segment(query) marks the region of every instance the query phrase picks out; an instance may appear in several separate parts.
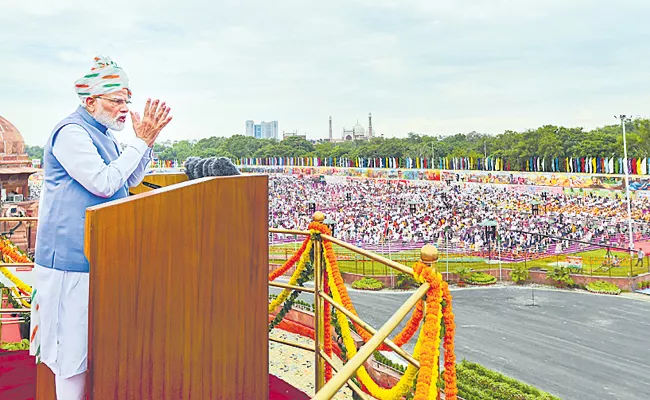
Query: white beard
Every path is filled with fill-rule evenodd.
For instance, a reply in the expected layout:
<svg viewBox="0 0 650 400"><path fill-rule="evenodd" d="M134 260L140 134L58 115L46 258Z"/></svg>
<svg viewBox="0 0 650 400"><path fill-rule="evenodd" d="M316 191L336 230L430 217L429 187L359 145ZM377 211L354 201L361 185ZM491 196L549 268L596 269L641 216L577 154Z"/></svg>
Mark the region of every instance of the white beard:
<svg viewBox="0 0 650 400"><path fill-rule="evenodd" d="M125 122L119 122L117 119L123 115L113 118L105 111L101 105L101 103L97 102L98 107L94 116L93 116L96 121L110 129L116 131L122 131L125 127Z"/></svg>

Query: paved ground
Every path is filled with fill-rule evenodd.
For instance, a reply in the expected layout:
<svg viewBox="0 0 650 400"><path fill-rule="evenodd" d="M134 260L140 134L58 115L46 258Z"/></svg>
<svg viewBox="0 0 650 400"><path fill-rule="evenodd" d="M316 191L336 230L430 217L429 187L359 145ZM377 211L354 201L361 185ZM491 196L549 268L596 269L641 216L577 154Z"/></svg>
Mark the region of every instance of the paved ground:
<svg viewBox="0 0 650 400"><path fill-rule="evenodd" d="M539 289L534 290L535 302L533 307L532 288L506 287L453 290L457 329L456 354L459 361L465 358L535 386L565 399L612 399L626 400L650 398L650 302L621 297L596 295L580 292L568 292ZM352 291L351 296L361 317L375 327L381 326L404 301L408 294L387 292L371 293Z"/></svg>

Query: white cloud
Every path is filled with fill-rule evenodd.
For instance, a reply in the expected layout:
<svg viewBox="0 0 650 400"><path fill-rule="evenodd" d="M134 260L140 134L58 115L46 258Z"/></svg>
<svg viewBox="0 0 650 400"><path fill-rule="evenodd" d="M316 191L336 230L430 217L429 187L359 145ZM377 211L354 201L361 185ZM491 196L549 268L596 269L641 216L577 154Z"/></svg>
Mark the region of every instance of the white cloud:
<svg viewBox="0 0 650 400"><path fill-rule="evenodd" d="M172 105L175 119L163 133L162 139L178 139L243 133L245 120L279 120L280 130L307 132L310 137L327 137L328 116L333 118L335 136L358 120L366 126L368 111L373 113L373 129L387 136L405 136L408 131L436 134L475 131L497 133L507 129L525 129L548 123L590 127L613 122L612 114L623 112L643 115L643 105L650 101L647 46L650 29L645 22L650 14L650 4L641 0L620 0L615 7L604 1L462 0L439 2L409 0L368 0L320 2L291 1L135 1L117 0L104 4L64 0L3 1L0 17L0 114L15 123L30 144L43 144L52 127L78 104L71 83L89 69L95 54L109 55L129 72L134 93L134 108L141 109L147 96L162 97Z"/></svg>

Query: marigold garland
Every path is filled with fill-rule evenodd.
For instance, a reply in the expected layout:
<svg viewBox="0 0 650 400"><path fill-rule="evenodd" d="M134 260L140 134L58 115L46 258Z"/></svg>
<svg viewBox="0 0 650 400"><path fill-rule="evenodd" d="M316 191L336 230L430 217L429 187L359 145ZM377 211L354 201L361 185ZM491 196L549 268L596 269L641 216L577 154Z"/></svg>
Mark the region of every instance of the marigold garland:
<svg viewBox="0 0 650 400"><path fill-rule="evenodd" d="M31 295L32 289L31 287L23 282L9 271L9 269L5 267L0 267L0 272L1 272L12 282L24 293L27 295ZM5 261L8 262L12 262L10 261Z"/></svg>
<svg viewBox="0 0 650 400"><path fill-rule="evenodd" d="M438 372L440 324L441 308L441 291L440 282L442 278L439 273L435 273L423 263L417 263L414 268L415 278L429 283L430 287L427 293L425 321L423 327L424 340L420 363L420 371L417 382L414 400L426 400L435 399L437 395L437 376Z"/></svg>
<svg viewBox="0 0 650 400"><path fill-rule="evenodd" d="M342 278L331 242L324 240L323 245L325 252L325 258L329 263L328 267L333 270L335 282L343 301L342 302L346 309L358 316L358 315L352 303ZM393 341L399 348L410 341L417 330L423 317L423 308L424 302L420 301L417 305L406 325L395 337ZM309 226L309 230L316 230L322 233L330 235L331 231L327 226L318 222L312 222ZM356 331L366 343L373 336L359 325L353 322ZM377 350L392 351L387 345L383 344Z"/></svg>
<svg viewBox="0 0 650 400"><path fill-rule="evenodd" d="M4 238L0 241L0 253L2 253L2 260L7 263L31 263L32 261L26 256L12 243L8 239ZM5 267L0 267L0 271L11 281L16 285L16 287L26 295L31 295L32 289L31 287L23 282L9 271L9 269Z"/></svg>
<svg viewBox="0 0 650 400"><path fill-rule="evenodd" d="M298 279L305 268L306 264L310 257L310 252L312 247L312 243L310 240L306 245L296 269L289 280L288 284L292 285L296 285ZM291 289L283 289L279 296L269 304L269 313L273 312L274 310L288 298L292 291Z"/></svg>
<svg viewBox="0 0 650 400"><path fill-rule="evenodd" d="M441 336L439 331L443 315L441 307L438 307L438 312L435 318L434 322L438 329L433 339L433 354L432 359L434 363L431 367L431 377L430 382L434 383L432 384L428 390L428 400L436 400L438 392L437 387L439 368L440 350L440 346ZM437 390L431 390L431 387L435 387ZM440 295L439 300L441 297L441 290Z"/></svg>
<svg viewBox="0 0 650 400"><path fill-rule="evenodd" d="M13 287L12 286L11 290L13 293L14 297L19 298L17 297L22 297L20 292L17 288ZM31 306L29 302L22 298L20 298L19 301L25 308L30 308Z"/></svg>
<svg viewBox="0 0 650 400"><path fill-rule="evenodd" d="M269 281L273 281L290 269L302 256L307 246L311 241L308 236L303 242L301 246L297 252L279 268L273 271L269 275Z"/></svg>
<svg viewBox="0 0 650 400"><path fill-rule="evenodd" d="M7 238L3 238L0 242L0 251L3 255L8 256L12 259L12 262L27 263L32 262L26 255L19 250L20 249Z"/></svg>
<svg viewBox="0 0 650 400"><path fill-rule="evenodd" d="M417 373L417 368L409 364L404 374L393 388L387 389L381 387L377 385L367 371L363 365L357 371L357 376L366 390L374 397L384 400L398 400L408 393L412 386L412 383ZM353 358L357 354L355 342L351 335L348 319L342 312L336 309L336 314L343 338L344 343L349 359ZM327 265L327 272L329 275L329 284L334 300L342 304L342 298L336 284L331 283L337 278L333 273L333 269L331 265ZM413 355L415 359L419 358L420 347L425 335L420 335ZM329 260L326 260L326 264L329 264Z"/></svg>
<svg viewBox="0 0 650 400"><path fill-rule="evenodd" d="M357 375L361 387L376 398L396 400L400 399L410 391L417 375L416 390L414 400L432 400L437 398L441 334L440 329L444 321L444 377L446 399L456 400L458 393L455 366L454 341L455 327L451 295L447 284L439 273L422 262L417 262L413 269L415 279L421 283L427 282L430 286L425 301L418 302L414 311L404 329L395 336L394 343L401 347L410 340L417 331L421 321L424 321L412 356L420 362L420 370L410 365L397 384L392 389L386 389L377 385L362 365L357 371ZM323 249L326 273L323 278L324 288L326 292L330 289L333 298L351 312L357 315L342 278L331 242L323 240ZM293 285L304 270L309 257L313 241L308 237L297 253L280 268L269 275L269 280L273 280L285 272L299 260L297 268L288 283ZM356 346L350 330L350 322L342 312L336 310L335 318L343 341L345 351L350 359L356 355ZM330 304L326 302L324 307L324 351L329 357L332 353L331 316ZM313 222L308 226L312 235L318 233L331 234L330 228L319 222ZM292 290L286 289L269 305L269 313L287 299ZM372 335L353 322L356 329L366 343ZM331 380L332 368L326 362L325 373L326 382ZM385 344L379 350L388 350Z"/></svg>
<svg viewBox="0 0 650 400"><path fill-rule="evenodd" d="M452 297L447 282L442 281L442 285L443 299L445 303L445 307L443 309L443 315L445 327L444 344L443 342L444 352L444 371L443 375L445 383L445 393L447 399L456 399L458 394L457 381L455 366L456 362L454 342L455 334L455 327L454 316L452 308Z"/></svg>
<svg viewBox="0 0 650 400"><path fill-rule="evenodd" d="M277 326L281 323L286 315L292 308L301 292L295 289L285 301L282 306L278 311L274 319L269 323L268 327L269 333ZM304 283L310 280L313 275L313 265L310 263L306 263L305 267L300 276L296 282L296 286L304 286Z"/></svg>
<svg viewBox="0 0 650 400"><path fill-rule="evenodd" d="M331 306L329 302L325 301L323 310L324 314L324 351L327 356L331 359L333 350L332 344L331 319ZM325 369L324 373L325 377L325 382L328 382L332 377L332 369L331 365L327 362L325 362ZM323 276L323 289L326 294L329 294L328 283L328 275L326 272Z"/></svg>
<svg viewBox="0 0 650 400"><path fill-rule="evenodd" d="M416 307L407 324L403 330L396 335L393 341L397 346L401 348L405 344L409 342L418 329L422 320L424 313L424 301L419 301L416 306ZM385 345L383 345L379 350L392 350Z"/></svg>
<svg viewBox="0 0 650 400"><path fill-rule="evenodd" d="M0 251L2 254L2 260L7 263L28 263L32 262L29 258L22 253L11 241L3 237L0 241ZM21 293L24 295L31 296L32 292L32 288L17 277L6 267L0 267L0 272L6 276L10 281L17 286L10 289L14 294L15 297L21 297ZM20 304L26 308L30 308L30 303L24 299L19 299Z"/></svg>
<svg viewBox="0 0 650 400"><path fill-rule="evenodd" d="M440 273L432 271L434 270L419 260L413 267L415 279L420 282L427 282L431 285L427 293L427 309L424 328L428 341L424 345L427 350L434 352L435 366L427 360L422 362L414 400L430 400L436 398L431 387L436 387L437 383L440 341L440 323L444 313L445 329L445 391L446 399L457 400L457 386L455 364L455 356L453 352L453 339L455 332L455 325L453 321L452 300L447 283L443 281ZM446 314L441 308L441 301L444 297L446 304L445 308ZM423 353L422 359L426 359Z"/></svg>

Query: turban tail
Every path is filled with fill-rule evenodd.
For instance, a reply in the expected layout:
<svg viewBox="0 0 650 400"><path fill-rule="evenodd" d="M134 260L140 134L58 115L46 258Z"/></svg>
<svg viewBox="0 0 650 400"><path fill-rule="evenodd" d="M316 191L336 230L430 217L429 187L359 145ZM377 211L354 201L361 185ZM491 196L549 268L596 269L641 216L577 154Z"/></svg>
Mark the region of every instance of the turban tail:
<svg viewBox="0 0 650 400"><path fill-rule="evenodd" d="M102 95L118 91L126 88L130 97L131 93L129 89L129 81L125 71L108 57L103 57L99 56L94 58L94 65L90 72L89 72L75 82L75 89L82 102L85 102L86 98L94 96Z"/></svg>

